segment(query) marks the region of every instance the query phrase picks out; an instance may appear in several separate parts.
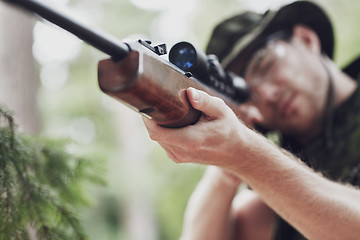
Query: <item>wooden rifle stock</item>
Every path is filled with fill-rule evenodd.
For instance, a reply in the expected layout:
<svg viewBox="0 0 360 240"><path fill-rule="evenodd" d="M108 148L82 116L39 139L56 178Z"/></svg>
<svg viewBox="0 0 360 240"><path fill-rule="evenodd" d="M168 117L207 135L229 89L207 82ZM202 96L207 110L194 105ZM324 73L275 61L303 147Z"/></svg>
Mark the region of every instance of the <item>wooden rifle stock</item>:
<svg viewBox="0 0 360 240"><path fill-rule="evenodd" d="M186 88L192 87L205 91L211 95L221 97L238 116L238 104L231 100L231 99L202 83L169 62L162 59L153 51L151 46L140 41L132 43L127 43L121 42L105 33L91 29L79 23L64 13L38 0L3 0L9 3L19 6L42 17L75 35L99 50L111 56L111 59L100 61L98 65L98 77L100 89L105 93L115 98L140 113L150 118L160 125L168 127L183 127L195 123L202 114L191 107L186 95Z"/></svg>

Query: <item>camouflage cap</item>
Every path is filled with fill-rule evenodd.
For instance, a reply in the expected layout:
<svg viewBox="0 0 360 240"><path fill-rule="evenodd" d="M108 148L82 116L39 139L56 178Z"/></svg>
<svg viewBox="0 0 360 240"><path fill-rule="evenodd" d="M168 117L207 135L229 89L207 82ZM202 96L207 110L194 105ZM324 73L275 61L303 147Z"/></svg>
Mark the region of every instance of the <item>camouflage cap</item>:
<svg viewBox="0 0 360 240"><path fill-rule="evenodd" d="M317 34L321 43L322 51L331 58L333 57L334 37L332 26L328 17L324 11L316 4L306 1L297 1L282 7L276 11L268 11L263 14L248 11L232 17L223 21L216 26L213 31L206 50L206 54L215 54L219 59L225 69L236 69L236 73L242 75L246 65L247 61L256 50L260 48L267 37L276 32L283 31L291 31L296 24L302 24L314 30Z"/></svg>

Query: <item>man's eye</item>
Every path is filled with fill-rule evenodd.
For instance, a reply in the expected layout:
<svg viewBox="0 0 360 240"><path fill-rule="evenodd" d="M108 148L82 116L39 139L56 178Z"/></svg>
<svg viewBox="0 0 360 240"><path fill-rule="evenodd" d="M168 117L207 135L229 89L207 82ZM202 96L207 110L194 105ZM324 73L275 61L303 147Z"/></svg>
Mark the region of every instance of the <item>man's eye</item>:
<svg viewBox="0 0 360 240"><path fill-rule="evenodd" d="M259 63L258 73L263 75L264 73L264 75L268 73L271 68L275 63L276 62L276 58L273 58L269 56L268 56L264 58L263 58L260 64Z"/></svg>

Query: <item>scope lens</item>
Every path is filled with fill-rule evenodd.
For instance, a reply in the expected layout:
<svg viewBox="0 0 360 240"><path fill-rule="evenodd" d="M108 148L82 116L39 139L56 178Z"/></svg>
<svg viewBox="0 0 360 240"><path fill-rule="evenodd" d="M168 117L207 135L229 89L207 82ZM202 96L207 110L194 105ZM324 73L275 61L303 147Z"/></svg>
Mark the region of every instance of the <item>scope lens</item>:
<svg viewBox="0 0 360 240"><path fill-rule="evenodd" d="M192 67L196 64L197 56L197 54L195 48L190 44L186 42L181 42L175 45L174 45L169 54L169 61L174 64L181 69L185 71L190 71Z"/></svg>

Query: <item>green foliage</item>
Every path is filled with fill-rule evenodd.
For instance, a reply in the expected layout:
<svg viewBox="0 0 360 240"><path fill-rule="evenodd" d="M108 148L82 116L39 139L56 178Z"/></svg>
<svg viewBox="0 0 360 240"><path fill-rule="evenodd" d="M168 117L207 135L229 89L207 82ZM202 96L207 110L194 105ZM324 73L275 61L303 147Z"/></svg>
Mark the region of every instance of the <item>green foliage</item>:
<svg viewBox="0 0 360 240"><path fill-rule="evenodd" d="M181 231L184 211L187 201L203 172L203 168L190 166L188 164L180 165L172 163L158 146L147 155L146 167L130 164L135 161L138 154L122 155L130 145L125 145L121 136L129 133L123 130L133 125L121 128L121 124L129 124L121 120L125 118L127 113L118 110L119 103L110 104L100 91L97 85L96 65L98 60L109 57L98 52L88 45L84 44L80 53L76 58L66 63L69 70L69 76L65 85L59 89L51 90L44 88L40 88L39 102L42 113L44 134L54 135L54 130L68 128L72 120L78 118L86 118L94 122L96 133L94 139L80 147L82 151L95 150L108 159L107 173L108 184L106 188L89 190L94 204L91 208L83 208L82 213L85 231L89 234L89 239L98 240L132 239L128 233L132 223L127 211L132 208L135 201L133 192L154 209L154 213L158 228L159 239L168 240L177 239ZM103 1L91 0L71 0L70 3L87 13L93 13L92 23L102 29L120 39L129 38L148 38L155 43L165 43L171 48L170 40L179 41L188 40L200 48L205 48L213 27L221 20L246 9L256 1L240 0L194 0L196 7L189 15L181 11L168 13L169 9L147 10L138 8L129 0L116 1L112 0ZM359 53L358 43L360 36L354 27L360 8L360 1L351 0L346 2L333 0L315 0L327 9L335 25L338 45L337 58L337 63L343 64ZM171 35L178 31L176 22L185 22L190 18L186 35L181 35L176 39ZM272 5L280 1L258 1L258 4ZM158 23L171 22L169 29ZM176 18L164 18L164 16L176 16ZM156 29L163 34L158 37ZM71 186L75 192L77 187ZM136 135L130 135L130 139ZM168 35L169 39L163 37Z"/></svg>
<svg viewBox="0 0 360 240"><path fill-rule="evenodd" d="M14 123L10 113L0 108L0 229L0 239L30 239L30 234L36 234L38 239L54 240L79 239L87 239L86 235L75 212L75 206L81 206L87 203L83 188L84 180L99 183L103 182L95 172L92 164L89 160L71 155L65 151L67 145L67 141L43 139L36 137L27 137L16 133Z"/></svg>

